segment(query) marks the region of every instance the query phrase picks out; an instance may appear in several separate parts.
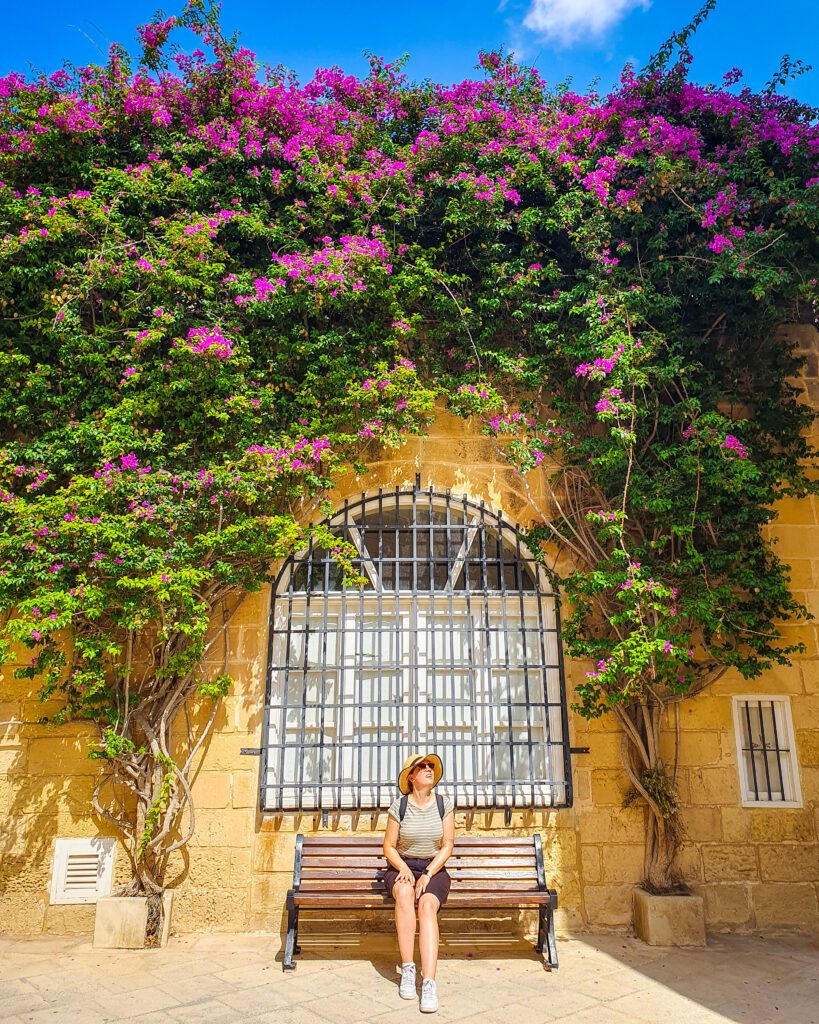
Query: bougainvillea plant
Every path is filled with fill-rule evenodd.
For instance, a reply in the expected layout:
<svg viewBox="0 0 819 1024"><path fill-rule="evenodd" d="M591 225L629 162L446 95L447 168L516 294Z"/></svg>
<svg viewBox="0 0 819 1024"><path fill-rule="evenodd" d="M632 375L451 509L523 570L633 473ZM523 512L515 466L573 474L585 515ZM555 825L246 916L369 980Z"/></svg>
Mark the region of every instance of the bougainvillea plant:
<svg viewBox="0 0 819 1024"><path fill-rule="evenodd" d="M734 69L719 86L691 82L686 40L712 3L639 74L628 67L609 96L554 87L499 52L480 56L481 77L452 86L409 83L399 65L375 59L363 80L326 68L304 86L224 36L214 7L193 0L180 15L142 27L138 58L115 45L105 65L0 79L0 431L0 602L5 658L24 658L17 675L34 680L52 718L92 720L100 729L94 755L108 763L93 802L126 836L134 870L127 893L160 893L170 856L193 832L189 774L214 717L188 707L223 696L232 680L211 667L241 596L266 582L274 561L302 547L313 528L357 584L354 554L312 521L336 474L423 430L439 401L475 421L524 480L534 471L547 475L552 493L528 539L550 565L571 563L558 582L569 601L564 647L590 664L574 697L581 716L614 713L623 727L625 770L648 809L645 882L660 892L674 886L681 833L672 757L659 749L664 709L731 667L750 678L795 652L776 624L806 612L789 593L788 572L761 533L778 498L810 493L809 413L791 383L800 361L776 327L812 308L819 271L819 134L814 111L769 89L752 93ZM179 28L197 33L202 49L181 53L172 42Z"/></svg>

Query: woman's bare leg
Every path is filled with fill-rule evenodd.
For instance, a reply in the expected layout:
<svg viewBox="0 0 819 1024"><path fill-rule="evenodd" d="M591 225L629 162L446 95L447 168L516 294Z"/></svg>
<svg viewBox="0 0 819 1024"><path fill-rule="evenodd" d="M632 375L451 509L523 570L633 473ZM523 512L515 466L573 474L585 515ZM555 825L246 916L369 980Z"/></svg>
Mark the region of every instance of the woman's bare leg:
<svg viewBox="0 0 819 1024"><path fill-rule="evenodd" d="M437 967L439 943L438 911L441 903L436 896L430 893L424 893L418 903L419 935L422 975L424 979L435 979Z"/></svg>
<svg viewBox="0 0 819 1024"><path fill-rule="evenodd" d="M415 898L414 886L406 882L396 882L393 888L393 896L395 903L395 920L400 954L403 963L409 963L414 962L414 954L416 923Z"/></svg>

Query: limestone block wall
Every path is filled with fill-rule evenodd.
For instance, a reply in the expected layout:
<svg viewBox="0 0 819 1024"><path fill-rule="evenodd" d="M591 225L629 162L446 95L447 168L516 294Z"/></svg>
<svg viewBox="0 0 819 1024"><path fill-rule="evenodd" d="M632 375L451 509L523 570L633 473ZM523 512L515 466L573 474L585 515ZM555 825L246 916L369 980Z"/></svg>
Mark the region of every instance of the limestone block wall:
<svg viewBox="0 0 819 1024"><path fill-rule="evenodd" d="M775 669L749 684L729 672L712 689L680 706L681 741L678 778L688 837L683 856L684 876L704 898L708 928L740 930L780 929L819 933L819 646L814 622L787 626L788 635L804 640L806 651L791 667ZM270 591L249 595L229 627L230 672L238 682L223 704L194 782L197 816L196 836L175 864L172 882L176 887L175 931L282 929L284 896L291 880L295 833L328 832L314 815L262 815L259 811L259 759L240 752L261 745ZM99 765L86 759L94 734L87 726L46 727L34 724L44 710L7 666L0 681L0 931L21 934L91 931L94 907L49 905L48 895L54 838L111 834L90 812L89 795ZM620 736L611 718L588 723L570 713L571 745L589 747L589 753L573 756L574 807L563 810L516 812L507 828L501 813L457 814L457 829L467 833L541 832L550 882L560 891L559 929L628 928L631 918L631 889L641 879L645 812L638 806L622 808L627 786L620 762ZM476 434L473 424L440 413L427 438L415 439L397 453L376 453L367 476L341 479L334 500L416 482L465 494L503 512L511 522L524 524L551 514L543 481L535 472L524 482L499 459L491 440ZM745 808L741 803L731 695L756 693L788 695L796 734L803 800L801 808ZM781 556L793 566L793 587L812 610L819 609L819 523L814 499L783 503L774 530ZM331 814L328 829L366 834L384 830L385 816ZM806 398L819 407L819 365L814 353L804 384ZM566 662L568 697L588 666ZM816 333L812 328L791 328L815 354ZM389 930L389 914L373 914L367 928ZM213 669L222 671L221 654L216 651ZM672 736L675 721L669 716L666 741ZM121 877L127 865L120 854L117 870Z"/></svg>

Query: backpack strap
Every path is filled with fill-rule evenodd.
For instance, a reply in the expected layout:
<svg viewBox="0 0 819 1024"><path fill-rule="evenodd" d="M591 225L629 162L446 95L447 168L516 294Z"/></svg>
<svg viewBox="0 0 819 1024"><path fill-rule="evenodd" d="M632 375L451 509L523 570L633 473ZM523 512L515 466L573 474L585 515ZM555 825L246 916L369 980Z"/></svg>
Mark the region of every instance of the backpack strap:
<svg viewBox="0 0 819 1024"><path fill-rule="evenodd" d="M443 796L439 794L436 794L436 800L440 817L443 822L444 816L445 818L444 801Z"/></svg>

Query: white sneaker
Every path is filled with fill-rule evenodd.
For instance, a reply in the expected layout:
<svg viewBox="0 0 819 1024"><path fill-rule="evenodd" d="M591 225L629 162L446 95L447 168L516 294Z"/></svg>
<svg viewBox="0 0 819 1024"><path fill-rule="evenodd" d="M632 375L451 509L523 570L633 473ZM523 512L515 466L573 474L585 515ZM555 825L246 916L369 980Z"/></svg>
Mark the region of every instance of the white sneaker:
<svg viewBox="0 0 819 1024"><path fill-rule="evenodd" d="M439 1006L437 994L436 983L434 979L424 979L422 983L422 988L420 1000L420 1012L429 1013L437 1012Z"/></svg>
<svg viewBox="0 0 819 1024"><path fill-rule="evenodd" d="M416 965L414 963L401 966L401 978L399 988L399 994L401 998L409 1000L416 998Z"/></svg>

